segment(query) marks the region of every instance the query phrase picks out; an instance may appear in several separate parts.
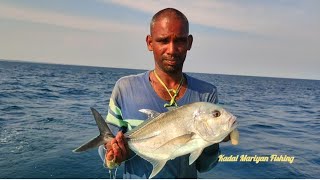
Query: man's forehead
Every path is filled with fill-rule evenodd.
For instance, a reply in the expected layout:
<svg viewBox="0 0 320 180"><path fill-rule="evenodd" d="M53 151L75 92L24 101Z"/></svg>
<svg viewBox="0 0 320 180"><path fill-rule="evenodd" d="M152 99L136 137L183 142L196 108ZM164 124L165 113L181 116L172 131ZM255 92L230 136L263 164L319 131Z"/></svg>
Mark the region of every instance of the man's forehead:
<svg viewBox="0 0 320 180"><path fill-rule="evenodd" d="M183 25L188 26L188 24L186 20L176 15L162 15L160 16L156 19L155 20L153 23L155 24L153 25L161 23L166 23L173 22L183 24Z"/></svg>
<svg viewBox="0 0 320 180"><path fill-rule="evenodd" d="M155 21L151 30L151 34L163 35L167 35L169 33L173 33L177 36L184 36L188 35L188 24L184 22L181 18L164 17L160 19L159 19L156 21Z"/></svg>

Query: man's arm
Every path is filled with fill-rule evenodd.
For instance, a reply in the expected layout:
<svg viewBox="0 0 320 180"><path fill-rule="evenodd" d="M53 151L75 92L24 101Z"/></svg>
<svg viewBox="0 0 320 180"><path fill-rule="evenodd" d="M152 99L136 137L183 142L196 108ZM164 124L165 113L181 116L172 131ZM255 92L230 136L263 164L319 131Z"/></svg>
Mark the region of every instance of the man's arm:
<svg viewBox="0 0 320 180"><path fill-rule="evenodd" d="M114 163L119 164L125 160L127 159L129 150L127 143L122 131L127 128L127 122L124 121L122 115L120 103L121 95L121 93L119 85L119 81L117 81L114 88L110 98L108 109L108 113L106 119L106 121L115 137L104 145L100 146L99 149L99 154L102 159L103 159L104 163L104 165L108 167L108 168L112 168L111 166L115 165L116 164Z"/></svg>
<svg viewBox="0 0 320 180"><path fill-rule="evenodd" d="M199 157L196 162L196 169L200 172L206 172L212 169L218 162L218 158L220 154L219 144L217 143L218 144L214 144L204 149L202 153Z"/></svg>

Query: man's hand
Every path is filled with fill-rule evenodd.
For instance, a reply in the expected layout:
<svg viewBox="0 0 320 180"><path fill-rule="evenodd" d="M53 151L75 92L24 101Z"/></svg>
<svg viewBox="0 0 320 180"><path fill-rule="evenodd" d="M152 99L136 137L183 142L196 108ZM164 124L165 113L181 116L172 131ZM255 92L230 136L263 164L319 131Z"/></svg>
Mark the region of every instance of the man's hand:
<svg viewBox="0 0 320 180"><path fill-rule="evenodd" d="M105 143L105 147L107 150L105 157L108 168L114 168L115 164L119 165L128 158L129 154L129 150L127 142L122 132L120 131L119 131L115 138L114 138L106 144Z"/></svg>

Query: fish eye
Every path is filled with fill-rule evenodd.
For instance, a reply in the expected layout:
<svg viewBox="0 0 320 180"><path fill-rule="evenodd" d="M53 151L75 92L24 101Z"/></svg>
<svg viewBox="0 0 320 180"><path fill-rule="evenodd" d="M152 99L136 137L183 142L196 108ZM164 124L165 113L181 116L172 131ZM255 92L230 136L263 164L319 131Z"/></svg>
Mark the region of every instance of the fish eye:
<svg viewBox="0 0 320 180"><path fill-rule="evenodd" d="M214 118L215 117L219 117L221 114L221 112L217 110L216 110L212 112Z"/></svg>

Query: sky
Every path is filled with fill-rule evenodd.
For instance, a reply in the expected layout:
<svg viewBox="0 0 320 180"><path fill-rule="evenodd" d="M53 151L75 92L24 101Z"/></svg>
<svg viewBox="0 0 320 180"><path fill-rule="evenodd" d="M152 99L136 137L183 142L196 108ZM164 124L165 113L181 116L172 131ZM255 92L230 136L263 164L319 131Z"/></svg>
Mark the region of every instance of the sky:
<svg viewBox="0 0 320 180"><path fill-rule="evenodd" d="M146 0L53 0L0 0L0 59L28 61L49 63L82 65L138 69L153 69L154 63L152 52L148 51L145 41L146 36L149 32L149 23L153 15L160 10L167 7L172 7L180 10L186 15L190 23L190 32L194 38L192 49L188 53L184 68L184 72L194 72L216 74L222 74L310 79L320 80L320 0L314 0L200 0L196 1L192 0L177 1L169 0L150 1Z"/></svg>

